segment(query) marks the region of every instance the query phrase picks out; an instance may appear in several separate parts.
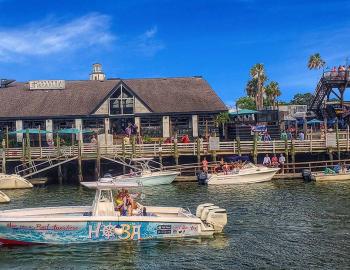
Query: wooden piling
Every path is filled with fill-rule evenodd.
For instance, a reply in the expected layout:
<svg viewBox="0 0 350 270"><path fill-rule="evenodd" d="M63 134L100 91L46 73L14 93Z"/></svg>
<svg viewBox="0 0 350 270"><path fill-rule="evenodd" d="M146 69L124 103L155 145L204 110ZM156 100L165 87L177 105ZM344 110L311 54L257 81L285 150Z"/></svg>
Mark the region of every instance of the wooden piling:
<svg viewBox="0 0 350 270"><path fill-rule="evenodd" d="M173 150L174 148L174 157L176 165L180 164L179 163L179 155L178 150L177 139L174 139L173 148L174 146Z"/></svg>
<svg viewBox="0 0 350 270"><path fill-rule="evenodd" d="M296 155L295 150L294 140L291 140L291 155L293 166L293 174L295 174L295 153Z"/></svg>
<svg viewBox="0 0 350 270"><path fill-rule="evenodd" d="M258 155L257 144L257 136L256 132L254 132L254 136L253 149L253 160L256 165L258 163L257 159Z"/></svg>
<svg viewBox="0 0 350 270"><path fill-rule="evenodd" d="M6 174L6 143L4 139L2 141L2 173Z"/></svg>
<svg viewBox="0 0 350 270"><path fill-rule="evenodd" d="M99 179L101 175L100 176L101 164L101 158L100 143L98 139L97 140L97 145L96 143L97 148L96 151L97 155L96 156L95 173L97 179Z"/></svg>
<svg viewBox="0 0 350 270"><path fill-rule="evenodd" d="M339 139L339 130L338 121L337 119L335 124L336 126L336 140L337 152L338 160L342 159L341 158L340 148Z"/></svg>
<svg viewBox="0 0 350 270"><path fill-rule="evenodd" d="M133 136L131 137L132 149L132 157L136 157L136 140L135 136Z"/></svg>
<svg viewBox="0 0 350 270"><path fill-rule="evenodd" d="M237 142L238 155L241 156L241 146L240 137L239 136L236 138Z"/></svg>
<svg viewBox="0 0 350 270"><path fill-rule="evenodd" d="M79 182L82 182L83 181L82 164L82 138L79 138L78 145L78 176Z"/></svg>
<svg viewBox="0 0 350 270"><path fill-rule="evenodd" d="M123 138L122 143L122 158L125 163L126 154L125 143L124 139ZM123 174L126 174L126 168L124 164L123 167Z"/></svg>
<svg viewBox="0 0 350 270"><path fill-rule="evenodd" d="M158 150L158 154L160 166L161 170L163 168L163 164L162 151L162 141L160 138L159 143Z"/></svg>
<svg viewBox="0 0 350 270"><path fill-rule="evenodd" d="M58 180L60 185L64 184L63 183L63 178L62 167L60 164L58 167Z"/></svg>
<svg viewBox="0 0 350 270"><path fill-rule="evenodd" d="M196 141L196 145L197 149L196 148L197 152L196 150L197 158L197 163L200 164L201 160L201 143L199 138L197 137Z"/></svg>

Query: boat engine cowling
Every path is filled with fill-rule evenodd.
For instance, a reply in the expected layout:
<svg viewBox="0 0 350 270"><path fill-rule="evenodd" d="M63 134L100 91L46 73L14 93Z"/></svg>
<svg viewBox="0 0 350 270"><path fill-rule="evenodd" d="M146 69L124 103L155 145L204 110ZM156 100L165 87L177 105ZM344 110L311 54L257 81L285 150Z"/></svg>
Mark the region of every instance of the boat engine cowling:
<svg viewBox="0 0 350 270"><path fill-rule="evenodd" d="M220 207L213 205L215 206L211 206L204 208L201 214L201 215L200 219L204 221L206 220L209 212L214 209L219 209Z"/></svg>
<svg viewBox="0 0 350 270"><path fill-rule="evenodd" d="M227 223L227 213L225 209L221 208L214 208L216 209L211 209L207 215L206 220L207 223L213 226L215 232L222 232L224 227Z"/></svg>
<svg viewBox="0 0 350 270"><path fill-rule="evenodd" d="M201 204L197 206L196 212L196 216L199 218L200 218L203 210L207 207L214 206L214 204L212 203L203 203L205 204Z"/></svg>

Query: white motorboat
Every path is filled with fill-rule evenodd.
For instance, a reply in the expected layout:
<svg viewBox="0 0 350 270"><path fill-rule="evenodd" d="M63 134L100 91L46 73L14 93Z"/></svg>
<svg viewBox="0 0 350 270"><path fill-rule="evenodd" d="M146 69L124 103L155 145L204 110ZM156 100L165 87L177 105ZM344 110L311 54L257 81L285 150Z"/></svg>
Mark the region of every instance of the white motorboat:
<svg viewBox="0 0 350 270"><path fill-rule="evenodd" d="M240 184L257 183L261 182L270 181L273 177L279 170L279 168L271 168L263 166L257 166L252 163L245 163L241 169L237 170L232 170L232 171L209 174L208 173L207 182L208 185L231 184Z"/></svg>
<svg viewBox="0 0 350 270"><path fill-rule="evenodd" d="M158 239L169 238L198 237L207 237L222 232L224 227L227 223L227 215L226 210L209 203L197 206L196 216L188 210L178 207L169 207L147 206L137 203L133 211L128 216L121 216L116 207L111 189L102 189L98 188L92 206L43 207L0 211L0 244L9 245L50 244L92 243L103 242L110 242L128 240Z"/></svg>
<svg viewBox="0 0 350 270"><path fill-rule="evenodd" d="M12 175L0 173L0 189L17 189L32 188L33 186L29 181L22 177L16 174L10 174Z"/></svg>
<svg viewBox="0 0 350 270"><path fill-rule="evenodd" d="M0 191L0 203L6 203L10 202L10 198L4 193Z"/></svg>
<svg viewBox="0 0 350 270"><path fill-rule="evenodd" d="M130 173L123 175L114 177L109 173L105 175L96 182L81 182L81 185L85 186L89 188L103 187L110 188L121 186L151 186L167 184L171 184L180 173L176 171L164 170L158 168L150 167L149 162L153 160L150 158L138 158L130 160L138 165L133 166L126 163L122 165L130 167Z"/></svg>

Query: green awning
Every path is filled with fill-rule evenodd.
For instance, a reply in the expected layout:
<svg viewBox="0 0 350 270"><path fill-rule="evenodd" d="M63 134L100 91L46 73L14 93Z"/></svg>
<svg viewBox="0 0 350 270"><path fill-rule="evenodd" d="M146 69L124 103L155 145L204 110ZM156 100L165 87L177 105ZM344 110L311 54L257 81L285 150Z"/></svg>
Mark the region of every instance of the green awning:
<svg viewBox="0 0 350 270"><path fill-rule="evenodd" d="M240 109L242 110L234 111L229 112L229 113L231 116L240 115L249 115L258 113L258 111L246 109Z"/></svg>
<svg viewBox="0 0 350 270"><path fill-rule="evenodd" d="M18 130L9 132L9 135L18 134L27 134L25 133L34 134L43 134L52 133L52 132L44 130L34 129L20 129L22 130Z"/></svg>
<svg viewBox="0 0 350 270"><path fill-rule="evenodd" d="M91 130L80 130L76 128L66 128L68 129L63 129L56 131L55 132L55 133L62 134L80 134L78 133L82 132L82 134L93 133L95 132Z"/></svg>

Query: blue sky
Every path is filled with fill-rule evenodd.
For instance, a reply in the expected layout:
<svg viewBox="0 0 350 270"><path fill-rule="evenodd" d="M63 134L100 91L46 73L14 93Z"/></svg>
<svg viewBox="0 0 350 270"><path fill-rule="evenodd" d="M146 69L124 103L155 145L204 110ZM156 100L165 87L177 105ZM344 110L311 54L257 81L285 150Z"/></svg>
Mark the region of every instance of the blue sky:
<svg viewBox="0 0 350 270"><path fill-rule="evenodd" d="M180 0L100 1L64 1L27 1L0 0L0 78L13 78L19 81L38 79L87 79L93 62L101 62L108 77L132 78L149 77L168 77L202 75L206 78L226 104L233 104L237 98L243 95L251 66L258 62L264 63L269 79L279 82L282 92L281 100L289 100L294 94L313 91L321 72L307 70L306 65L309 55L318 51L330 67L345 63L346 56L350 56L350 1L338 0L279 1L259 0L224 0L208 1L202 0L184 1Z"/></svg>

